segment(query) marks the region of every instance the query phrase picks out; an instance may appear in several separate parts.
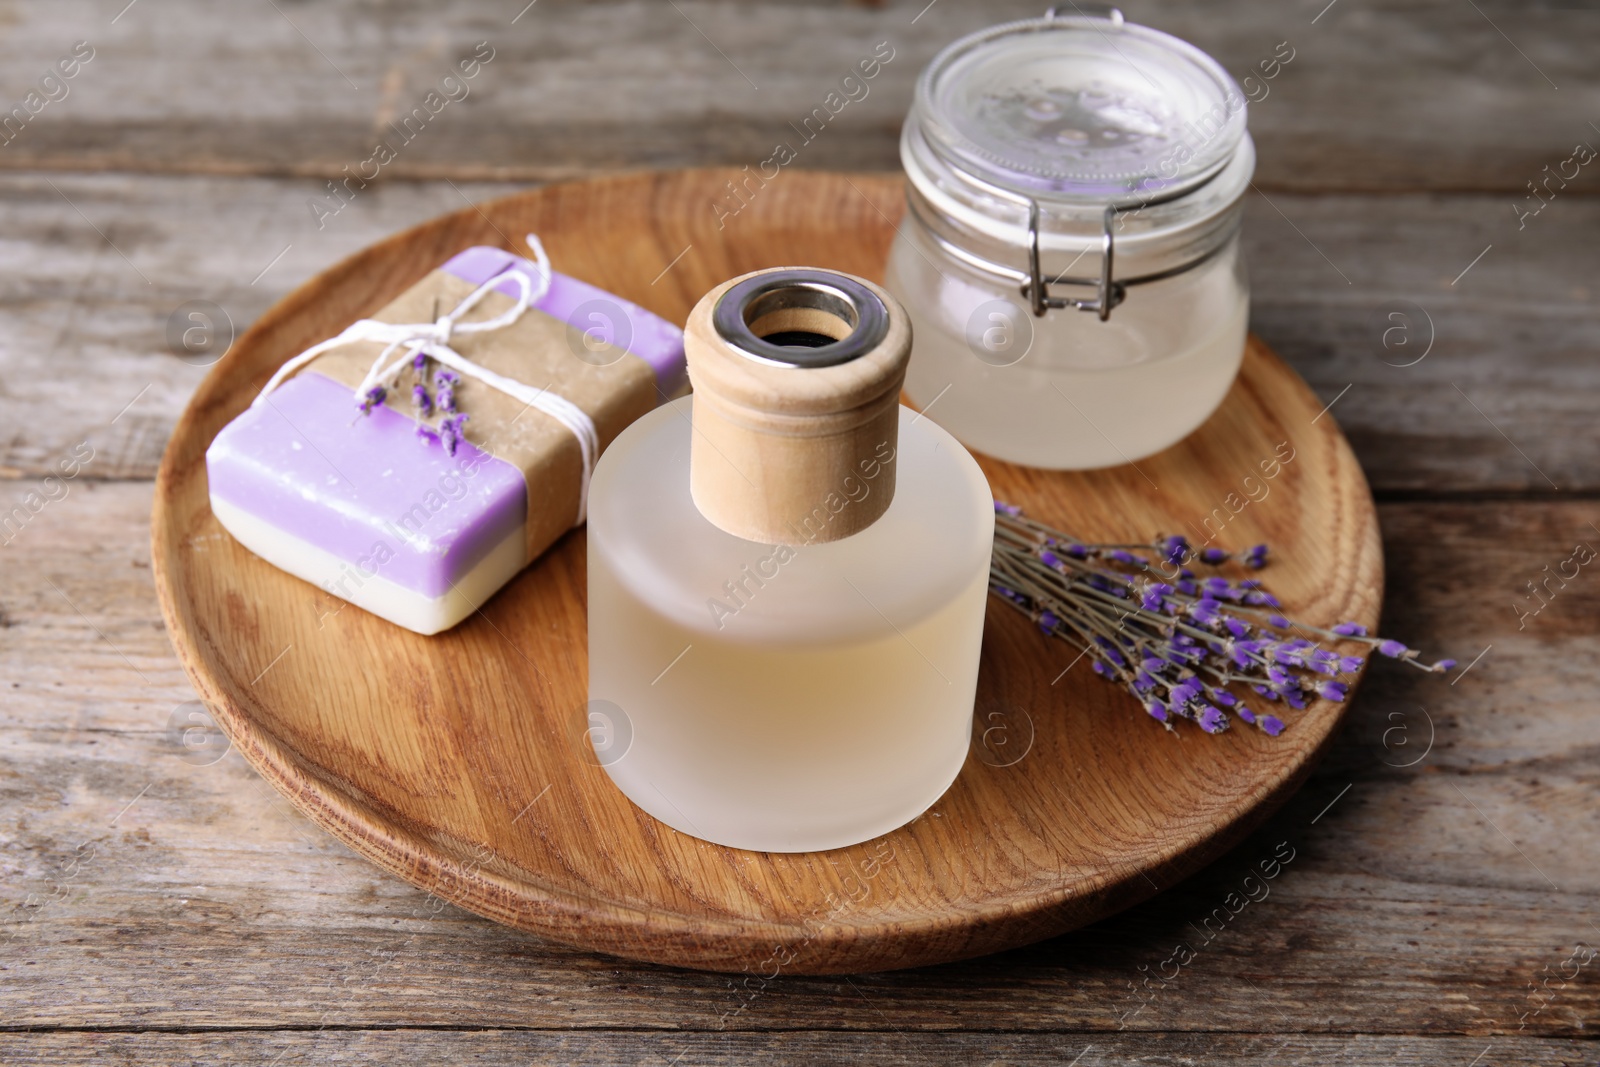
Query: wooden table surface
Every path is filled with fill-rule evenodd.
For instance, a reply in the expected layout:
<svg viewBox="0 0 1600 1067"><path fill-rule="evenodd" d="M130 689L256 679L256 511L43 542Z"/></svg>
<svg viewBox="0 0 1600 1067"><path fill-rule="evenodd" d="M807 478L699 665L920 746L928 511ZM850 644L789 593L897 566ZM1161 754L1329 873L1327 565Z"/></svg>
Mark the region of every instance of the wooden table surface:
<svg viewBox="0 0 1600 1067"><path fill-rule="evenodd" d="M1287 42L1295 57L1255 90L1249 121L1261 156L1244 234L1256 290L1252 327L1310 381L1353 441L1379 501L1388 566L1385 630L1471 667L1448 683L1379 662L1333 752L1302 792L1236 851L1192 879L1096 927L999 956L935 968L850 978L730 977L631 964L546 943L463 913L370 866L315 829L210 734L159 620L149 569L150 482L168 434L209 360L173 354L190 301L218 304L239 330L314 271L398 228L537 182L632 168L757 163L881 41L894 49L880 76L801 152L796 167L890 171L916 71L950 38L1036 7L969 2L772 4L521 1L208 5L195 0L73 0L0 6L0 109L24 108L0 149L0 596L0 1063L332 1063L1109 1063L1593 1064L1600 1002L1600 717L1595 714L1600 591L1585 545L1600 545L1598 173L1573 146L1600 145L1600 10L1485 0L1138 2L1127 16L1194 40L1241 78ZM412 110L481 41L491 60L354 199L332 215L326 183L368 159L377 131ZM1295 856L1262 899L1206 940L1196 930L1260 860L1290 848ZM29 91L82 40L76 76ZM1187 966L1171 962L1178 941L1199 945Z"/></svg>

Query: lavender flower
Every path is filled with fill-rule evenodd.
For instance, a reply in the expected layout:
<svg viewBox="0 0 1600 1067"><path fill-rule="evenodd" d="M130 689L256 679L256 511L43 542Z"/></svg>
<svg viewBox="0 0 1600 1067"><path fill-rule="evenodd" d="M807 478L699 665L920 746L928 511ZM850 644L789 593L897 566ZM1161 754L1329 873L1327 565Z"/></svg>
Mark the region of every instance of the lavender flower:
<svg viewBox="0 0 1600 1067"><path fill-rule="evenodd" d="M363 415L369 414L374 407L382 406L387 396L387 391L382 385L376 385L367 390L360 405L360 409Z"/></svg>
<svg viewBox="0 0 1600 1067"><path fill-rule="evenodd" d="M434 380L436 391L436 402L440 411L453 414L457 410L454 397L455 384L460 380L458 376L450 371L442 369L436 372Z"/></svg>
<svg viewBox="0 0 1600 1067"><path fill-rule="evenodd" d="M462 426L469 416L465 414L457 414L441 419L438 430L440 439L448 455L454 457L459 441L464 439L462 431Z"/></svg>
<svg viewBox="0 0 1600 1067"><path fill-rule="evenodd" d="M1128 689L1150 717L1173 731L1175 718L1187 719L1209 734L1225 732L1234 717L1274 737L1286 728L1282 718L1257 712L1239 701L1229 687L1245 686L1262 698L1299 712L1318 699L1337 702L1348 698L1350 683L1339 678L1361 672L1365 655L1347 655L1319 643L1351 642L1427 671L1442 673L1456 666L1452 659L1424 666L1403 643L1369 636L1364 626L1346 622L1327 630L1292 621L1258 580L1210 575L1200 578L1183 563L1197 555L1182 535L1158 536L1149 544L1089 544L1024 517L1020 508L996 500L996 537L991 569L991 589L1046 632L1084 650L1095 673ZM1209 546L1197 554L1199 562L1210 567L1232 562L1254 569L1266 565L1268 546L1258 545L1241 554ZM459 438L459 424L446 421L452 438ZM1153 571L1169 580L1152 581Z"/></svg>
<svg viewBox="0 0 1600 1067"><path fill-rule="evenodd" d="M424 417L432 414L433 408L433 402L425 386L419 383L413 386L413 406Z"/></svg>

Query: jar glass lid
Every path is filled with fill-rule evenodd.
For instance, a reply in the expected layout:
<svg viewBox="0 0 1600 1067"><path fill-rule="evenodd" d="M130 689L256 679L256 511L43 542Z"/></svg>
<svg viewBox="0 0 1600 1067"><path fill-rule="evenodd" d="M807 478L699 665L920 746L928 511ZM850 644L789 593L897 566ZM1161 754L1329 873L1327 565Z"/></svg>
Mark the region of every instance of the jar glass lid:
<svg viewBox="0 0 1600 1067"><path fill-rule="evenodd" d="M1000 25L960 39L937 56L919 79L916 105L932 148L975 178L1025 194L1072 200L1104 201L1126 195L1177 194L1213 177L1233 154L1246 130L1246 101L1236 82L1214 59L1185 41L1149 28L1125 23L1115 11L1109 19L1083 16L1052 17Z"/></svg>

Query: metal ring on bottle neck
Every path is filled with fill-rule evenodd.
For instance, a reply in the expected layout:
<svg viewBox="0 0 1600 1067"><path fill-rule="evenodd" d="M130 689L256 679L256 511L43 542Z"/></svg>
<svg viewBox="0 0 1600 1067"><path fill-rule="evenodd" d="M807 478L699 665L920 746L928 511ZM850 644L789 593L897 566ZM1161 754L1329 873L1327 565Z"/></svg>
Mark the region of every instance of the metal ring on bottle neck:
<svg viewBox="0 0 1600 1067"><path fill-rule="evenodd" d="M722 295L712 313L713 324L719 336L740 354L761 363L783 367L818 368L850 362L876 349L888 335L888 310L877 294L852 278L835 272L815 269L791 269L760 274L734 286ZM752 326L764 317L792 309L815 310L849 325L849 334L818 345L796 338L796 343L784 344L756 334ZM809 338L822 335L800 330Z"/></svg>

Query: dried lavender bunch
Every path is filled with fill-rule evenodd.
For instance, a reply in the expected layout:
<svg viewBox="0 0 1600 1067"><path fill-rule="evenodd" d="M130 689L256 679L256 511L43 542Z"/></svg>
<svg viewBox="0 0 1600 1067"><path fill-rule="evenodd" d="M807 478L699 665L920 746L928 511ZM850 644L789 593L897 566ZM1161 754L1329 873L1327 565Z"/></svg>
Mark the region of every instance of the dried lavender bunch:
<svg viewBox="0 0 1600 1067"><path fill-rule="evenodd" d="M464 424L470 416L457 410L454 392L461 379L451 371L440 369L434 375L435 394L430 394L425 383L427 358L420 350L413 359L412 404L419 420L415 432L417 438L425 444L438 440L448 455L454 456L460 441L464 440ZM421 420L432 415L436 410L443 416L434 429ZM373 391L382 392L380 386ZM363 406L364 412L370 409Z"/></svg>
<svg viewBox="0 0 1600 1067"><path fill-rule="evenodd" d="M1327 630L1292 621L1282 614L1280 603L1255 580L1196 576L1189 562L1216 566L1234 559L1255 570L1265 566L1268 550L1263 544L1237 554L1210 547L1196 552L1183 536L1159 536L1150 544L1091 544L1022 516L1021 508L996 501L996 532L990 579L991 590L1030 618L1048 635L1060 637L1089 655L1095 672L1132 692L1150 716L1172 731L1174 717L1188 718L1212 735L1227 730L1233 716L1276 737L1285 728L1282 718L1247 707L1228 687L1246 686L1261 698L1301 711L1315 697L1344 701L1349 685L1338 677L1360 672L1366 655L1344 655L1322 646L1321 641L1353 643L1436 674L1456 666L1452 659L1424 666L1418 652L1392 640L1369 636L1364 627L1347 621Z"/></svg>

